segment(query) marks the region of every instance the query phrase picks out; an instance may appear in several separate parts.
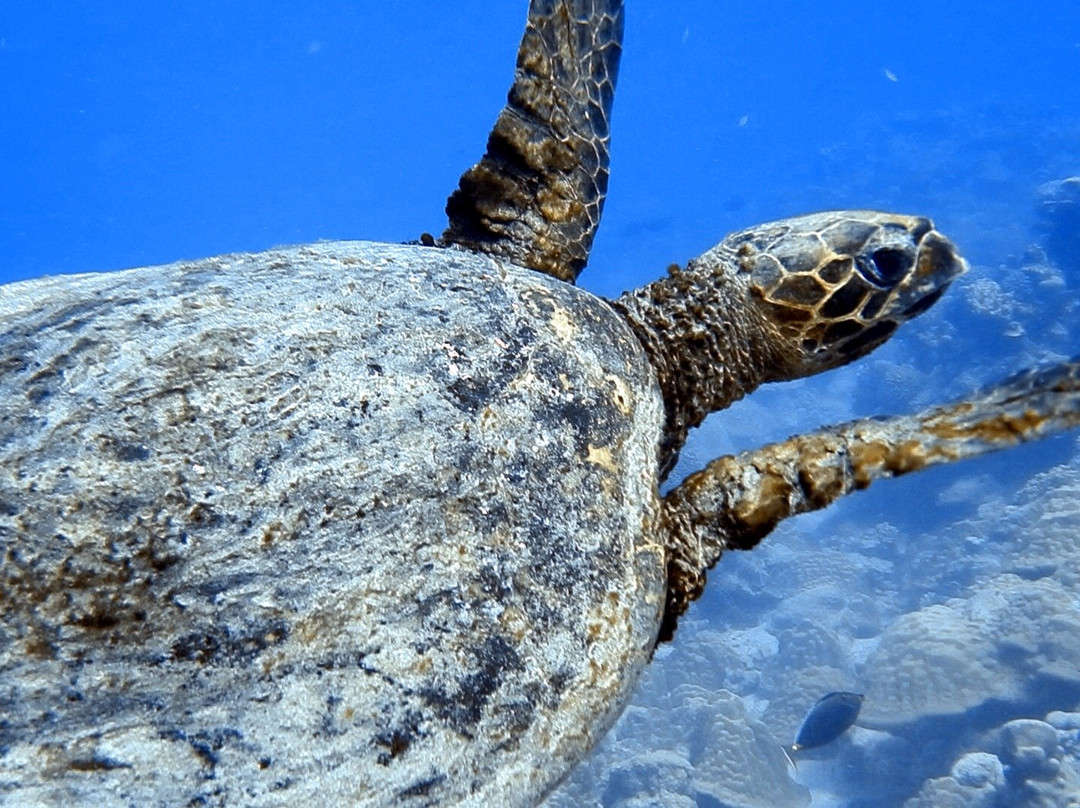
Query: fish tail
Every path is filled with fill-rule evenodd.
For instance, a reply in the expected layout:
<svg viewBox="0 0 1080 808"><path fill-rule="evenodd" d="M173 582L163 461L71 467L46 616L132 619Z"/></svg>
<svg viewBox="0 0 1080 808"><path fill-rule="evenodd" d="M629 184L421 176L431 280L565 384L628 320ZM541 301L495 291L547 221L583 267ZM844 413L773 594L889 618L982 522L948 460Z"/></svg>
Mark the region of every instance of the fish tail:
<svg viewBox="0 0 1080 808"><path fill-rule="evenodd" d="M780 745L780 747L789 764L797 771L798 771L797 763L795 762L794 755L797 750L797 745Z"/></svg>

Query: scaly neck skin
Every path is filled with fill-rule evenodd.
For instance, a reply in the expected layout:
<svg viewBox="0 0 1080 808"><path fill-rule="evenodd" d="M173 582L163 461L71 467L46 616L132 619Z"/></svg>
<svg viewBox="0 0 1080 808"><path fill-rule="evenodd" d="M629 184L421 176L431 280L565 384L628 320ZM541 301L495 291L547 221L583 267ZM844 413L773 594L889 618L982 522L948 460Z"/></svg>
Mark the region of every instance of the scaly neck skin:
<svg viewBox="0 0 1080 808"><path fill-rule="evenodd" d="M767 371L778 357L771 356L760 335L764 325L745 302L746 291L730 278L691 263L684 269L673 268L667 276L610 302L624 315L649 355L658 376L667 412L667 424L661 446L661 471L664 476L674 464L690 428L698 426L709 413L722 409L752 391L768 378Z"/></svg>

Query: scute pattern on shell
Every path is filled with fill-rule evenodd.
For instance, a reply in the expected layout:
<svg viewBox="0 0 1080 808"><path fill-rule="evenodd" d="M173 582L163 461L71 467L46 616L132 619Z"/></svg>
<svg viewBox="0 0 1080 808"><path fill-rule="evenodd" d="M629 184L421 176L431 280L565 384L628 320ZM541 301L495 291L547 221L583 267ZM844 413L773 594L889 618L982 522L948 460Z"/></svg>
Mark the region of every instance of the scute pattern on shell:
<svg viewBox="0 0 1080 808"><path fill-rule="evenodd" d="M651 654L664 601L663 548L656 544L655 438L664 417L654 377L630 328L604 303L569 285L483 257L421 247L331 243L116 273L39 280L0 288L0 550L4 555L0 619L0 797L23 803L275 805L334 797L349 805L531 805L595 742L615 717Z"/></svg>

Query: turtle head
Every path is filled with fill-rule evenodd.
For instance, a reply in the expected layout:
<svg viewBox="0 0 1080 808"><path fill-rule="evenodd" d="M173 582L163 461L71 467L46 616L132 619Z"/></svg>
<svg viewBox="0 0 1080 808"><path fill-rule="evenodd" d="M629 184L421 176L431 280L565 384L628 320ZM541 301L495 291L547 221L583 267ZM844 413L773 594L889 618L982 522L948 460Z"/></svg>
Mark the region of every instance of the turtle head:
<svg viewBox="0 0 1080 808"><path fill-rule="evenodd" d="M952 281L968 267L949 240L936 231L928 218L866 211L836 211L791 218L733 234L696 261L718 260L746 286L751 305L761 317L773 355L768 381L798 378L849 363L884 343L902 323L931 308Z"/></svg>
<svg viewBox="0 0 1080 808"><path fill-rule="evenodd" d="M928 309L967 266L953 246L926 218L865 211L836 211L796 217L735 233L682 268L672 266L668 276L611 301L629 321L653 361L669 415L662 452L668 464L684 441L688 429L765 382L796 379L848 363L884 343L903 322Z"/></svg>

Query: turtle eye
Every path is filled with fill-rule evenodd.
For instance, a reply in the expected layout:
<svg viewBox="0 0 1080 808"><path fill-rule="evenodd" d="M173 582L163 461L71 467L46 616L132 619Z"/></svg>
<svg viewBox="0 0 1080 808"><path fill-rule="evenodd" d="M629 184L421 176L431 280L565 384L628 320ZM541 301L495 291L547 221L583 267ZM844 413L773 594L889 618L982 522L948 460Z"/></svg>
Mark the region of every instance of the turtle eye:
<svg viewBox="0 0 1080 808"><path fill-rule="evenodd" d="M904 278L913 265L913 260L907 251L890 247L883 247L873 251L868 258L861 255L855 260L860 272L864 278L881 287L888 288L894 286Z"/></svg>

